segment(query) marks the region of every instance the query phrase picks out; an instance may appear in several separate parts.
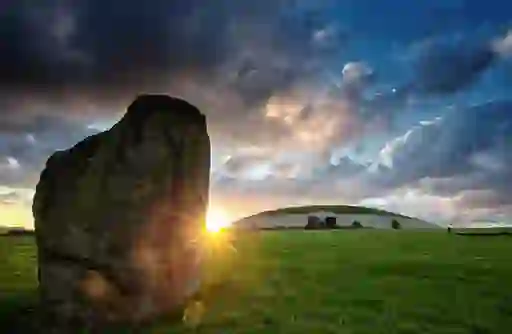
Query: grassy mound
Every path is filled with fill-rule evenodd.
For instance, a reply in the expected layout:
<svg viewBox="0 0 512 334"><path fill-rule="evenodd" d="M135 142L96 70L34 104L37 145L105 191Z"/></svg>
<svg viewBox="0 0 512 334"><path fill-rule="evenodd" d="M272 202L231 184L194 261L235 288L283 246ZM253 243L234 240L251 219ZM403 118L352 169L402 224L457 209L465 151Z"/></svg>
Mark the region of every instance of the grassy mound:
<svg viewBox="0 0 512 334"><path fill-rule="evenodd" d="M268 215L291 214L307 214L313 212L317 212L322 211L331 212L337 214L369 214L383 216L395 217L410 218L410 217L387 211L374 208L365 207L361 206L339 205L312 205L308 206L303 206L289 207L272 210L265 211L258 214Z"/></svg>
<svg viewBox="0 0 512 334"><path fill-rule="evenodd" d="M467 238L440 232L358 230L352 233L291 231L246 233L234 238L237 257L230 257L221 251L210 257L209 272L211 280L224 283L202 296L201 315L198 328L192 330L181 322L161 322L145 330L149 333L369 333L507 333L512 326L512 268L509 263L512 246L511 237L504 236ZM12 315L13 310L31 310L28 306L35 301L35 250L33 239L29 237L0 238L0 321L4 321ZM232 269L227 277L226 267Z"/></svg>

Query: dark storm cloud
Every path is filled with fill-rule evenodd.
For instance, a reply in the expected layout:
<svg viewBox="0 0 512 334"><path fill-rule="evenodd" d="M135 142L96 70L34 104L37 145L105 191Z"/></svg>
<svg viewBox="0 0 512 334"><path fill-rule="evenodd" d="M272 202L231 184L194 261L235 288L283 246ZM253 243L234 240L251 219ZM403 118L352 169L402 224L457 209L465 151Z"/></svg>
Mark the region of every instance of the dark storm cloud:
<svg viewBox="0 0 512 334"><path fill-rule="evenodd" d="M402 166L409 170L406 174L402 169L397 176L403 179L416 179L427 176L434 177L445 177L468 171L472 168L470 156L476 153L494 148L497 143L504 141L512 131L512 120L511 116L512 106L512 101L499 101L468 108L464 110L453 110L441 119L418 127L405 136L401 138L401 142L392 149L391 154L393 165Z"/></svg>
<svg viewBox="0 0 512 334"><path fill-rule="evenodd" d="M453 110L441 119L412 129L405 135L387 144L381 152L381 160L392 167L377 175L374 181L386 187L394 188L406 185L414 185L418 180L421 187L434 193L453 196L462 191L470 190L489 191L493 193L493 201L510 201L511 195L512 173L509 167L512 162L512 142L509 137L512 132L512 101L499 101L476 106L463 110Z"/></svg>
<svg viewBox="0 0 512 334"><path fill-rule="evenodd" d="M453 42L433 41L424 46L415 65L415 72L414 88L420 92L437 94L442 93L446 94L455 92L468 86L474 82L486 70L487 70L498 57L497 53L492 49L490 43L474 43L465 40Z"/></svg>
<svg viewBox="0 0 512 334"><path fill-rule="evenodd" d="M11 3L2 15L3 37L2 49L3 59L1 64L2 86L29 88L42 84L56 87L67 85L105 88L111 85L122 85L125 78L138 79L130 76L140 72L142 81L145 75L158 73L153 71L173 71L179 68L186 67L206 69L216 62L225 48L223 41L225 26L224 8L229 1L204 2L196 1L152 1L150 6L144 6L138 1L91 1L79 0L68 2L45 0L32 5L22 1ZM67 52L73 50L81 54L86 61L80 61L72 57L65 57Z"/></svg>
<svg viewBox="0 0 512 334"><path fill-rule="evenodd" d="M348 41L350 30L342 27L334 18L335 9L344 7L335 1L316 6L302 1L261 1L257 3L231 0L205 2L197 0L153 1L148 5L135 1L124 2L97 0L75 0L70 2L43 0L34 5L21 1L12 3L2 15L2 59L0 63L0 87L4 87L2 100L8 107L0 108L0 112L21 112L16 103L17 92L34 99L51 100L58 104L71 96L83 95L99 104L114 103L143 90L170 92L192 100L212 115L212 130L238 138L249 137L253 141L259 138L279 138L290 136L290 129L256 119L248 114L259 114L269 98L277 94L287 94L297 85L312 87L325 86L319 73L338 66ZM410 85L369 99L362 98L365 89L374 83L376 76L372 69L363 62L349 62L343 69L342 87L335 87L339 99L350 105L349 112L361 118L360 122L371 122L378 118L390 125L411 92ZM454 87L455 77L466 80L464 73L478 69L482 61L473 61L470 55L453 74L446 74L454 58L464 57L464 53L434 52L445 47L436 44L425 48L417 67L416 91L434 91L439 88ZM318 110L311 101L306 101L300 120L307 122ZM340 126L340 135L332 135L332 145L339 145L346 137L347 128ZM82 111L81 103L76 103L65 113ZM247 131L257 125L263 129ZM107 112L121 108L103 108ZM442 72L430 78L429 73ZM331 112L336 119L337 110Z"/></svg>
<svg viewBox="0 0 512 334"><path fill-rule="evenodd" d="M138 1L86 0L62 1L44 0L34 4L24 1L11 2L1 14L1 38L0 87L10 91L44 91L48 95L64 91L93 92L96 97L118 92L160 89L181 75L196 76L208 81L218 74L219 67L228 61L239 67L232 70L236 73L235 87L251 103L266 98L275 90L286 88L307 70L298 66L308 58L323 57L322 48L312 42L314 33L325 28L326 22L310 19L311 13L290 1L260 1L256 3L231 0L208 1L192 0L155 0L148 4ZM324 43L336 50L345 39L346 33L336 28L323 33Z"/></svg>
<svg viewBox="0 0 512 334"><path fill-rule="evenodd" d="M28 131L19 121L33 114L77 116L94 109L89 118L104 113L113 116L122 111L138 92L146 90L169 93L186 98L195 104L208 115L212 136L226 142L278 142L293 133L293 129L274 121L267 121L262 112L268 99L278 93L286 94L295 83L307 84L314 83L319 69L327 66L335 59L347 42L347 31L331 23L331 18L320 15L304 3L282 0L253 2L229 0L212 1L188 0L155 0L147 4L141 1L83 0L64 1L42 0L34 4L27 1L11 2L0 15L0 53L0 114L4 115L0 131L21 133L17 145L10 145L9 154L27 152L27 148L20 144ZM41 156L49 155L49 150L58 145L65 146L84 137L83 129L72 132L74 137L58 134L61 121L56 118L37 123L48 127L54 120L55 137L50 145L32 159L40 167Z"/></svg>
<svg viewBox="0 0 512 334"><path fill-rule="evenodd" d="M42 169L48 157L57 150L65 149L73 145L78 141L97 132L97 130L87 128L84 124L59 117L49 116L34 116L18 120L10 119L3 120L0 127L0 159L7 161L16 162L10 164L9 168L3 168L1 175L0 181L4 185L11 185L32 186L38 178L40 170Z"/></svg>
<svg viewBox="0 0 512 334"><path fill-rule="evenodd" d="M212 189L238 199L252 192L272 203L271 194L283 199L295 197L350 199L381 195L398 187L413 186L425 178L436 179L430 190L451 196L467 190L492 190L494 197L511 198L507 184L512 184L507 168L512 162L505 153L512 145L504 144L509 117L504 112L510 103L497 103L451 113L438 122L417 128L383 152L393 161L393 168L378 164L368 167L346 157L333 165L329 160L334 150L377 132L393 129L394 122L416 117L408 106L409 100L426 101L438 95L448 99L463 94L503 57L511 54L512 35L490 34L498 39L473 38L471 28L455 23L457 31L470 32L459 40L439 26L445 27L428 8L444 6L445 1L412 4L338 1L279 0L243 1L166 0L142 1L86 0L9 1L0 14L0 185L33 187L47 157L56 149L65 148L95 131L84 126L84 120L95 121L100 113L113 120L140 91L162 92L185 97L207 114L212 143L232 155L212 177ZM441 36L422 44L414 55L413 63L401 62L398 66L412 65L410 78L403 77L396 63L387 65L387 44L406 45L432 35ZM265 153L239 153L238 147L257 146ZM454 5L450 12L467 18L464 8ZM485 196L472 194L465 203L473 203ZM290 153L299 153L300 159L288 161ZM81 116L91 109L98 113ZM276 116L268 117L271 107Z"/></svg>
<svg viewBox="0 0 512 334"><path fill-rule="evenodd" d="M445 36L428 40L420 44L416 51L417 55L413 62L413 82L408 86L416 92L427 94L450 94L467 88L477 81L484 72L502 59L510 56L512 47L512 36L510 32L496 36L490 40L488 36L484 37L469 35L455 37Z"/></svg>
<svg viewBox="0 0 512 334"><path fill-rule="evenodd" d="M437 95L451 96L455 93L466 90L476 83L483 74L492 67L512 55L512 34L509 32L494 39L484 38L478 38L468 35L462 37L442 36L430 39L419 44L412 53L411 70L410 79L403 83L379 92L368 98L363 96L366 89L380 79L375 71L363 63L349 63L345 67L349 69L349 77L355 77L355 80L346 80L338 94L342 94L345 98L353 102L360 117L367 121L378 118L384 121L388 129L392 128L394 121L406 107L409 99L414 98L427 99Z"/></svg>
<svg viewBox="0 0 512 334"><path fill-rule="evenodd" d="M467 173L476 168L471 161L473 154L492 148L496 141L507 137L506 133L510 130L510 117L507 112L511 107L512 103L505 101L449 112L442 121L422 125L412 130L411 133L388 145L388 150L383 150L382 155L388 155L392 160L395 168L389 168L383 165L376 164L370 174L368 167L356 163L350 160L342 159L339 164L332 164L323 160L318 162L315 172L317 182L321 179L337 180L363 174L372 183L376 185L374 192L379 188L388 189L413 184L424 177L441 178ZM393 122L393 117L399 117L406 104L409 97L420 91L417 86L410 85L387 90L369 98L363 97L363 91L372 81L376 74L368 65L360 63L352 63L352 74L346 72L338 90L333 90L327 97L334 100L349 101L350 109L364 122L370 122L377 117L382 117L388 124ZM343 142L338 136L327 137L327 150ZM458 58L440 57L437 61L444 66L447 66ZM307 105L312 114L319 113L312 105ZM482 183L481 187L494 187L489 179L486 184ZM330 154L324 155L320 154L317 158L329 159ZM265 159L257 159L256 165L263 163ZM457 70L452 73L464 74L466 72ZM339 127L340 131L346 134L345 127ZM453 196L455 189L449 189L449 193ZM428 83L428 79L422 78L422 83ZM455 78L448 74L447 78ZM434 91L429 89L430 95ZM268 161L273 160L268 156Z"/></svg>

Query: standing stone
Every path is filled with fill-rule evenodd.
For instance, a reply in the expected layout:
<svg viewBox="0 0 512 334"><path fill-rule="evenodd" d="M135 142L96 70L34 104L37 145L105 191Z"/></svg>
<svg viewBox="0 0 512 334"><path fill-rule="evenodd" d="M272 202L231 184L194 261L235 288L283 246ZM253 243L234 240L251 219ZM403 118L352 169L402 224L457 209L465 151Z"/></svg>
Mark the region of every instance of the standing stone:
<svg viewBox="0 0 512 334"><path fill-rule="evenodd" d="M322 224L322 220L317 216L309 215L307 218L307 224L305 227L305 229L320 229Z"/></svg>
<svg viewBox="0 0 512 334"><path fill-rule="evenodd" d="M325 224L326 228L332 229L336 228L337 224L337 218L333 216L327 216L325 219Z"/></svg>
<svg viewBox="0 0 512 334"><path fill-rule="evenodd" d="M140 95L129 107L124 117L108 131L89 137L68 150L56 152L48 161L38 183L33 205L38 252L39 272L39 287L43 309L47 310L50 317L66 323L77 321L86 325L123 322L138 323L179 309L188 297L198 289L200 274L199 244L194 242L203 230L209 193L210 145L205 118L198 109L184 101L162 95Z"/></svg>

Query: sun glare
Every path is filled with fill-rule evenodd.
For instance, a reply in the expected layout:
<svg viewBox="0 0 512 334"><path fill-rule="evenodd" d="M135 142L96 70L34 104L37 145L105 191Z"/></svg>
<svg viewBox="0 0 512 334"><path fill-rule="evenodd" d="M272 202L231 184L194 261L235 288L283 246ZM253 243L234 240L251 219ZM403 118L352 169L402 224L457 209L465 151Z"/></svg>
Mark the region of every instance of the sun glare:
<svg viewBox="0 0 512 334"><path fill-rule="evenodd" d="M230 223L226 213L224 211L216 209L209 209L207 214L206 223L206 227L209 232L217 232L221 230L221 229L230 225Z"/></svg>

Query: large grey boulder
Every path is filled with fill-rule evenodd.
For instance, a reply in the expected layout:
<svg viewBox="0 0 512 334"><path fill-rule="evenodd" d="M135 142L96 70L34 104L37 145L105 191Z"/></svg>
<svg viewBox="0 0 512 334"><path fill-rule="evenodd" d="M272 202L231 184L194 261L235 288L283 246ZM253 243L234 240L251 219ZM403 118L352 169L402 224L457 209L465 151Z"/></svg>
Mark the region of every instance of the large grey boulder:
<svg viewBox="0 0 512 334"><path fill-rule="evenodd" d="M198 244L194 242L203 230L209 193L210 145L205 118L198 109L184 101L162 95L140 95L129 107L124 117L108 131L89 137L68 150L57 152L50 157L38 183L33 205L38 251L39 273L39 288L43 307L49 314L63 323L76 322L91 324L123 322L141 322L176 310L198 289L201 267Z"/></svg>

